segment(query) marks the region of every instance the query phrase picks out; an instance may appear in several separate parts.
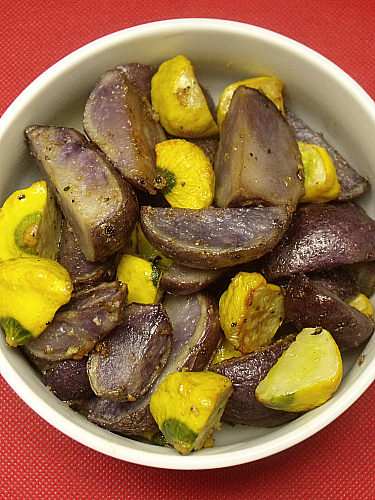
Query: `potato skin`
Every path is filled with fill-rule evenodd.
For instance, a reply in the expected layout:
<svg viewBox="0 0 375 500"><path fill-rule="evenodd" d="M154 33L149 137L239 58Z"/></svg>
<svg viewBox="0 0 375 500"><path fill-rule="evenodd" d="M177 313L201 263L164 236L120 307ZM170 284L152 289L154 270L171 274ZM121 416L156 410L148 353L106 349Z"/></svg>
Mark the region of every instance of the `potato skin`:
<svg viewBox="0 0 375 500"><path fill-rule="evenodd" d="M359 346L371 336L374 330L374 321L370 318L355 308L350 306L327 288L320 284L315 282L303 274L299 274L291 279L285 292L284 304L285 304L286 317L293 323L296 328L301 329L307 327L321 327L329 331L342 351Z"/></svg>
<svg viewBox="0 0 375 500"><path fill-rule="evenodd" d="M299 206L293 216L292 222L283 238L273 250L264 257L261 265L263 274L267 280L272 282L279 279L290 277L298 273L309 273L348 264L369 260L375 260L375 221L369 217L359 205L353 202L344 203L312 203Z"/></svg>
<svg viewBox="0 0 375 500"><path fill-rule="evenodd" d="M230 359L217 364L211 367L210 370L225 376L229 378L232 382L234 391L228 402L223 414L222 420L227 423L232 424L240 424L264 427L273 427L287 422L295 418L300 414L296 413L270 409L265 406L256 399L255 390L260 381L266 376L268 372L285 350L295 338L294 334L284 338L265 348L260 348L256 351L250 354L237 358Z"/></svg>

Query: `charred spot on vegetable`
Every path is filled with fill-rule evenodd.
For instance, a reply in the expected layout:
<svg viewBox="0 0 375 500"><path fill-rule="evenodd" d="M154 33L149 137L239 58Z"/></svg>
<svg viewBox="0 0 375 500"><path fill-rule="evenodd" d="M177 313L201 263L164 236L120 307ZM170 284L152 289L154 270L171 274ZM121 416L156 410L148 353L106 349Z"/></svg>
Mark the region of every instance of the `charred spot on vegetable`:
<svg viewBox="0 0 375 500"><path fill-rule="evenodd" d="M27 197L23 194L19 195L18 198L17 196L18 200L23 200Z"/></svg>
<svg viewBox="0 0 375 500"><path fill-rule="evenodd" d="M312 334L313 335L318 335L322 333L323 332L323 328L319 327L318 326Z"/></svg>

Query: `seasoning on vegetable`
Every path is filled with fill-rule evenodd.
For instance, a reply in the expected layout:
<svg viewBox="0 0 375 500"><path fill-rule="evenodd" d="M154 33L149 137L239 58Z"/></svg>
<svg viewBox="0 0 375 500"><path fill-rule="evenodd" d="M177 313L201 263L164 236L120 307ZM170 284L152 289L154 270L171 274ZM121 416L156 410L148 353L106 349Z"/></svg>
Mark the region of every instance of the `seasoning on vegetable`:
<svg viewBox="0 0 375 500"><path fill-rule="evenodd" d="M153 77L151 83L151 95L152 105L155 111L159 114L160 122L168 133L178 137L192 138L197 137L207 137L218 133L218 128L213 118L207 103L203 92L195 76L194 68L189 60L184 55L179 55L171 59L167 60L160 65L157 72Z"/></svg>
<svg viewBox="0 0 375 500"><path fill-rule="evenodd" d="M169 443L173 445L176 450L183 455L187 455L192 451L203 447L215 428L220 428L220 420L226 404L233 390L231 381L226 377L209 371L197 372L184 371L169 374L162 382L155 394L151 397L150 410L161 431Z"/></svg>
<svg viewBox="0 0 375 500"><path fill-rule="evenodd" d="M211 205L214 197L215 187L215 175L211 164L208 158L200 147L183 139L173 139L162 142L156 145L156 161L157 173L163 184L163 193L169 204L173 207L198 209L207 207Z"/></svg>
<svg viewBox="0 0 375 500"><path fill-rule="evenodd" d="M228 288L222 295L219 302L220 323L227 338L233 345L237 349L244 353L250 353L259 347L269 345L284 318L284 301L280 287L268 283L262 275L258 273L239 272L232 280Z"/></svg>
<svg viewBox="0 0 375 500"><path fill-rule="evenodd" d="M281 410L295 412L308 411L326 402L336 391L342 379L342 359L338 346L329 332L321 328L305 328L297 335L296 339L281 356L265 377L258 385L255 393L258 400L268 407Z"/></svg>

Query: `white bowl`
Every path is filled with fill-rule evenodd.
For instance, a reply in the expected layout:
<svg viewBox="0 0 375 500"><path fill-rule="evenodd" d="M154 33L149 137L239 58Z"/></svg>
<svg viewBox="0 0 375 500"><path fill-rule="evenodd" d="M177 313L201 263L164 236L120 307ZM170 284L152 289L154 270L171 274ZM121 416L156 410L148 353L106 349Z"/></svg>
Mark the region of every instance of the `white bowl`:
<svg viewBox="0 0 375 500"><path fill-rule="evenodd" d="M16 189L28 186L40 176L29 155L23 136L24 127L34 123L74 126L80 129L84 104L92 88L104 71L124 62L136 62L155 65L180 53L185 55L193 62L199 81L209 89L216 100L226 85L250 76L273 75L284 82L287 105L313 128L324 133L326 138L339 150L360 173L368 176L375 186L375 104L362 88L334 64L315 52L288 38L261 28L229 21L205 19L179 19L148 24L120 31L95 41L67 56L36 79L13 103L0 119L0 146L2 165L0 172L0 203ZM346 355L344 360L345 374L339 390L327 403L292 422L273 429L256 429L244 426L226 427L215 434L216 446L183 457L173 450L144 444L116 435L89 422L73 411L47 390L31 367L15 348L6 347L3 334L0 340L0 360L1 374L18 395L38 414L55 427L77 441L105 454L130 462L156 467L175 469L206 469L230 466L252 461L274 454L308 438L338 417L365 391L375 378L375 337L361 348ZM374 219L374 206L369 192L360 202ZM363 353L363 363L357 362Z"/></svg>

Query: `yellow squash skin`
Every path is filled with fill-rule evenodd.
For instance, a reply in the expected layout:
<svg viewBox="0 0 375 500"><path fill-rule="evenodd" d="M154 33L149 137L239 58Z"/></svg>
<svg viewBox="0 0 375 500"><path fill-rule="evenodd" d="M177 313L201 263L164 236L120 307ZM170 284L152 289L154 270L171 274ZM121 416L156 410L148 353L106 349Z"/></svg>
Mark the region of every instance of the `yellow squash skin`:
<svg viewBox="0 0 375 500"><path fill-rule="evenodd" d="M121 256L117 269L117 279L128 286L128 304L134 302L146 304L157 303L161 297L161 292L159 288L159 283L161 274L157 267L150 262L136 255L125 254Z"/></svg>
<svg viewBox="0 0 375 500"><path fill-rule="evenodd" d="M212 366L223 361L227 359L230 359L234 357L241 357L242 353L234 348L233 344L224 336L223 335L223 339L219 347L211 364L211 366Z"/></svg>
<svg viewBox="0 0 375 500"><path fill-rule="evenodd" d="M165 378L156 392L151 398L150 405L151 412L160 429L169 443L181 454L186 455L193 451L203 447L212 433L213 429L220 427L220 419L228 399L233 391L231 381L226 377L209 371L201 372L192 372L184 371L170 374Z"/></svg>
<svg viewBox="0 0 375 500"><path fill-rule="evenodd" d="M158 113L161 124L168 133L174 136L188 138L207 137L218 133L218 128L212 116L201 88L195 76L194 68L189 60L184 55L179 55L164 62L159 67L157 73L153 76L151 84L151 97L152 105L156 113Z"/></svg>
<svg viewBox="0 0 375 500"><path fill-rule="evenodd" d="M225 88L220 97L217 109L217 121L220 131L223 122L227 114L233 94L238 87L242 85L262 91L270 100L272 100L282 114L284 114L284 104L282 92L283 88L283 83L272 77L262 76L264 77L258 77L247 79L233 83Z"/></svg>
<svg viewBox="0 0 375 500"><path fill-rule="evenodd" d="M301 412L308 411L326 402L336 391L342 379L342 359L338 346L329 332L321 328L305 328L297 335L296 339L281 356L265 377L258 385L255 392L256 398L266 406L275 409L294 412Z"/></svg>
<svg viewBox="0 0 375 500"><path fill-rule="evenodd" d="M301 153L305 180L304 181L305 192L300 201L301 203L316 202L328 202L337 198L341 189L337 176L335 167L333 162L327 151L323 148L312 144L298 142L298 146Z"/></svg>
<svg viewBox="0 0 375 500"><path fill-rule="evenodd" d="M200 147L192 143L182 139L172 139L160 143L156 145L156 162L157 172L162 179L164 179L166 185L163 189L164 195L169 204L173 207L196 209L206 208L212 204L215 192L215 175L211 164L208 158Z"/></svg>
<svg viewBox="0 0 375 500"><path fill-rule="evenodd" d="M244 353L250 353L259 347L269 345L285 316L283 295L280 287L268 283L262 275L258 273L239 272L232 280L228 288L220 298L219 304L220 324L228 340L232 343L234 347Z"/></svg>
<svg viewBox="0 0 375 500"><path fill-rule="evenodd" d="M5 329L7 343L13 346L26 343L41 334L52 320L57 310L63 305L69 302L73 288L68 272L62 266L52 259L21 257L22 258L9 259L0 263L0 324Z"/></svg>
<svg viewBox="0 0 375 500"><path fill-rule="evenodd" d="M145 259L153 263L162 269L167 269L171 266L173 261L164 255L160 252L154 247L150 243L145 236L139 223L136 225L137 231L137 242L138 254Z"/></svg>
<svg viewBox="0 0 375 500"><path fill-rule="evenodd" d="M18 257L38 256L55 259L58 251L59 238L61 223L61 214L56 205L53 197L45 181L40 181L33 184L28 188L16 191L5 201L0 213L0 261Z"/></svg>
<svg viewBox="0 0 375 500"><path fill-rule="evenodd" d="M358 293L348 304L353 307L354 307L363 313L369 316L373 319L374 319L374 312L370 299L365 295L361 293Z"/></svg>

